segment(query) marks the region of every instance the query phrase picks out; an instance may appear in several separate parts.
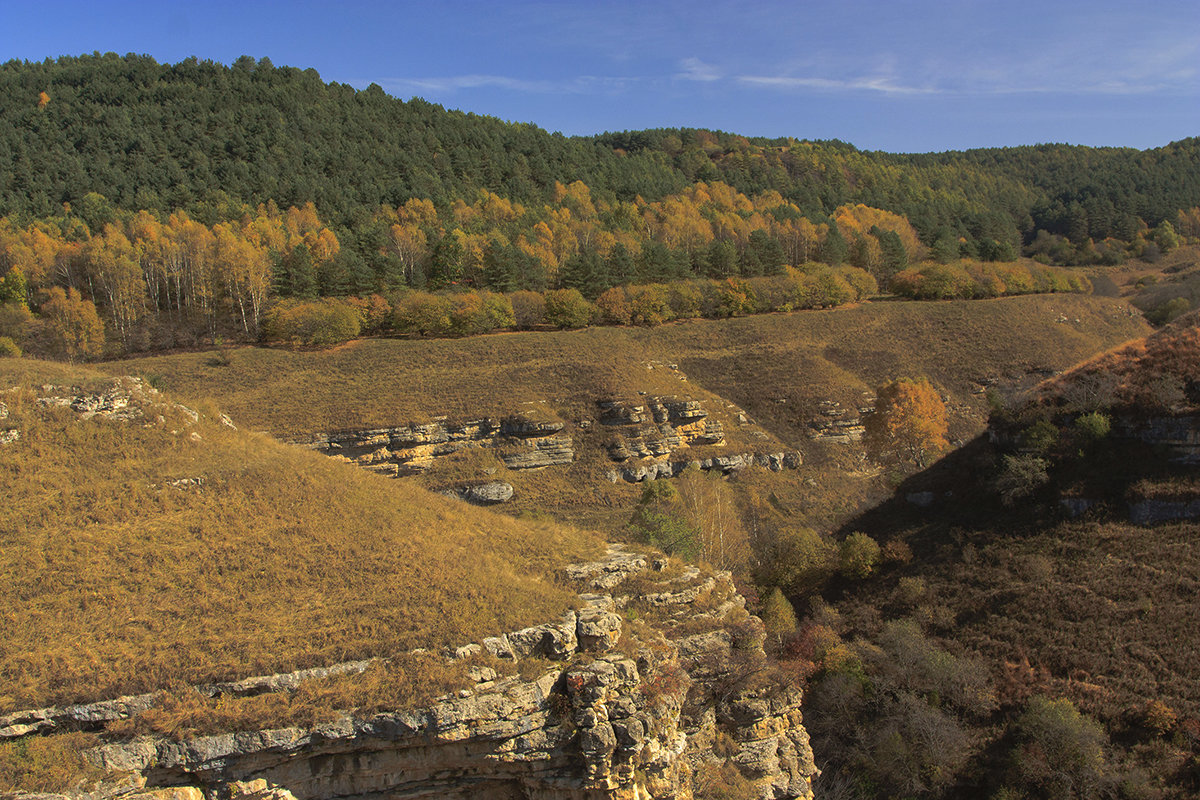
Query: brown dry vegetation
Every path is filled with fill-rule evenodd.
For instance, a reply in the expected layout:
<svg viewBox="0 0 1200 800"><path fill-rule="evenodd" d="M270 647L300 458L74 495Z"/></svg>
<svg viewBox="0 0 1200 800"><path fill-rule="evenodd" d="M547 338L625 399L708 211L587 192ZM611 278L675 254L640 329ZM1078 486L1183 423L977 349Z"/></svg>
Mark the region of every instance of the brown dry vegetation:
<svg viewBox="0 0 1200 800"><path fill-rule="evenodd" d="M231 430L207 415L191 428L181 414L167 410L162 424L151 409L145 421L80 420L70 409L38 407L31 385L96 383L98 378L55 365L4 362L0 380L10 415L4 425L21 429L21 439L0 449L0 479L7 500L0 509L0 620L0 711L149 691L177 683L228 679L426 647L459 644L554 616L573 602L573 595L550 577L565 561L597 552L594 537L568 528L501 517L431 494L412 484L387 480L259 435ZM169 480L203 477L200 487L174 488Z"/></svg>
<svg viewBox="0 0 1200 800"><path fill-rule="evenodd" d="M390 426L444 414L458 420L513 413L531 402L569 423L596 417L596 400L612 396L636 399L640 392L694 397L723 423L733 451L792 448L802 451L806 464L801 475L748 470L742 479L764 498L773 495L812 525L834 525L882 493L881 477L861 461L861 449L812 443L807 436L821 400L836 399L848 410L865 404L877 385L899 376L927 376L947 396L951 438L965 440L981 431L987 410L981 384L1033 382L1150 330L1142 318L1120 300L1079 295L1049 295L968 301L867 303L855 307L710 321L679 322L654 328L598 328L558 333L536 332L482 336L456 340L361 340L322 353L246 348L231 351L227 364L207 352L122 360L99 366L114 374L143 374L181 398L213 398L240 423L287 438L317 431ZM590 432L571 430L578 453L574 466L527 473L504 470L492 454L459 454L418 480L433 488L482 477L484 469L494 468L517 489L511 512L542 513L612 531L622 528L641 488L607 482L603 434L595 425ZM730 401L758 424L740 425Z"/></svg>
<svg viewBox="0 0 1200 800"><path fill-rule="evenodd" d="M455 418L510 412L523 402L542 400L564 405L637 392L683 394L700 385L770 420L775 433L803 433L798 418L821 398L853 396L901 374L925 375L958 397L970 396L974 379L1020 377L1028 371L1064 369L1096 352L1149 332L1138 314L1119 301L1079 295L1043 295L976 301L870 303L851 308L766 315L717 321L685 321L654 328L597 328L559 333L535 332L490 335L456 340L362 340L329 351L303 352L250 348L232 350L229 366L214 366L211 352L128 359L99 366L109 373L157 376L163 387L182 397L212 397L237 419L284 437L310 432L403 424L443 413ZM650 361L678 363L693 384L682 386L669 370L646 370Z"/></svg>
<svg viewBox="0 0 1200 800"><path fill-rule="evenodd" d="M1097 356L1081 364L1066 374L1049 381L1038 387L1036 398L1047 403L1071 406L1074 400L1088 399L1097 407L1141 408L1147 410L1179 410L1196 405L1195 399L1187 396L1186 387L1200 383L1200 312L1194 312L1181 317L1154 334Z"/></svg>
<svg viewBox="0 0 1200 800"><path fill-rule="evenodd" d="M924 652L940 647L987 667L977 672L996 691L997 709L972 715L968 709L942 722L969 732L973 742L942 797L975 797L983 788L1005 785L1022 796L1190 798L1200 789L1200 673L1196 660L1195 600L1200 589L1200 548L1195 521L1137 527L1125 521L1126 502L1147 497L1190 501L1199 496L1200 469L1168 460L1163 451L1118 433L1121 421L1194 410L1198 355L1195 316L1096 358L1036 388L1027 402L1004 410L993 422L996 438L981 437L902 486L890 501L848 522L842 530L861 530L916 557L887 564L864 584L825 584L824 594L836 607L809 619L834 628L861 657L856 675L873 699L897 691L871 653L887 648L898 619L906 619ZM856 688L843 677L817 677L806 719L828 773L887 772L886 749L844 731L887 729L887 706L855 699ZM1070 777L1096 785L1060 792L1046 775L1061 767L1032 758L1027 737L1030 720L1050 697L1074 733L1098 741L1089 770ZM1039 464L1040 476L1027 492L1007 492L1004 478L1021 459ZM1057 501L1063 496L1099 501L1083 518L1069 522ZM916 508L905 497L926 490L934 502L927 508ZM1163 379L1174 383L1172 408L1163 407Z"/></svg>

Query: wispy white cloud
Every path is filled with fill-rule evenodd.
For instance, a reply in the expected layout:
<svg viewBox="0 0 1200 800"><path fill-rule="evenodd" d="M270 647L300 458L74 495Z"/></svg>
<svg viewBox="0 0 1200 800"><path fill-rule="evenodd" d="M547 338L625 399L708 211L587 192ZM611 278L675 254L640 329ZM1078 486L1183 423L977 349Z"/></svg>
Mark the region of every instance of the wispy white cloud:
<svg viewBox="0 0 1200 800"><path fill-rule="evenodd" d="M753 86L785 90L814 89L832 91L867 91L885 94L900 95L939 94L944 91L934 87L909 86L898 83L892 77L865 77L842 79L816 77L744 75L736 77L738 82Z"/></svg>
<svg viewBox="0 0 1200 800"><path fill-rule="evenodd" d="M566 79L546 79L532 80L501 75L479 74L468 74L440 77L400 77L376 78L373 82L394 93L421 92L452 93L461 90L484 89L491 88L530 94L567 94L614 93L622 91L640 80L636 77L578 76Z"/></svg>
<svg viewBox="0 0 1200 800"><path fill-rule="evenodd" d="M678 79L705 82L712 82L720 80L722 76L717 68L704 62L700 58L691 57L683 59L680 63L681 71L674 76Z"/></svg>

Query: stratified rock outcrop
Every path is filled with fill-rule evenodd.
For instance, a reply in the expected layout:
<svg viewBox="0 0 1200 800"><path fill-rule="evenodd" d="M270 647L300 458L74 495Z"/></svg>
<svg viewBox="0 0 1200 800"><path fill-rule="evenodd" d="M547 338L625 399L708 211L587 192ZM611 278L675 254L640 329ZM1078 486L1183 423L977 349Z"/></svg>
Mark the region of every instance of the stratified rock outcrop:
<svg viewBox="0 0 1200 800"><path fill-rule="evenodd" d="M428 470L438 458L471 449L493 449L508 468L518 470L570 464L574 461L573 440L564 431L565 423L539 414L526 413L500 418L485 417L454 424L444 417L436 418L432 422L395 427L313 435L303 443L321 452L341 458L379 473L395 476L418 474Z"/></svg>
<svg viewBox="0 0 1200 800"><path fill-rule="evenodd" d="M475 685L421 709L356 716L347 712L314 729L291 728L207 736L181 742L147 737L101 745L88 757L110 773L127 775L110 791L91 794L92 799L137 791L148 800L288 800L292 798L525 798L582 800L691 797L695 781L733 768L742 787L758 798L809 798L815 769L800 713L800 691L768 678L761 621L747 614L727 572L705 572L613 547L605 561L568 567L566 576L581 586L580 608L555 621L461 647L447 658L469 657L486 651L521 665L520 674L500 675L492 668L473 669Z"/></svg>
<svg viewBox="0 0 1200 800"><path fill-rule="evenodd" d="M715 419L699 400L669 396L640 396L635 400L611 398L597 401L598 427L590 419L578 421L570 433L567 424L537 404L522 413L498 418L484 417L457 423L440 416L431 422L388 428L315 434L296 442L378 473L398 477L426 473L442 458L471 449L492 450L508 470L527 470L570 465L577 459L577 437L600 447L614 465L606 474L611 482L635 482L674 477L689 467L728 475L754 465L775 471L798 468L802 462L801 453L774 448L746 450L728 442L725 424ZM467 486L448 491L471 502L490 503L504 501L473 496ZM765 433L755 430L749 438L768 439ZM739 413L739 426L750 423Z"/></svg>
<svg viewBox="0 0 1200 800"><path fill-rule="evenodd" d="M751 466L761 466L774 471L798 468L802 462L799 452L723 452L713 455L711 449L728 447L722 422L712 419L699 401L685 398L650 396L639 402L613 399L599 401L600 421L611 433L606 449L610 459L622 465L608 471L608 480L634 482L674 477L689 468L730 474ZM707 448L704 455L678 458L692 448Z"/></svg>

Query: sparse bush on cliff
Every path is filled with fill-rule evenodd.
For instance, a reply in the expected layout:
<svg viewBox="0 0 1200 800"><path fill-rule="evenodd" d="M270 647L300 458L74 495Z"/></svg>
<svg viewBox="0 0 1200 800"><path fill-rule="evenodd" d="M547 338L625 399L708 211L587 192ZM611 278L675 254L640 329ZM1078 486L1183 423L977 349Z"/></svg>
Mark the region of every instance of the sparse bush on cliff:
<svg viewBox="0 0 1200 800"><path fill-rule="evenodd" d="M793 606L778 587L774 587L767 595L763 602L760 616L763 621L768 637L774 640L777 646L781 646L784 640L794 635L798 628L798 622Z"/></svg>
<svg viewBox="0 0 1200 800"><path fill-rule="evenodd" d="M996 480L996 489L1005 505L1014 505L1019 501L1033 495L1049 481L1048 471L1049 461L1035 455L1006 455L1002 456L1002 469Z"/></svg>
<svg viewBox="0 0 1200 800"><path fill-rule="evenodd" d="M1112 423L1109 415L1099 412L1091 412L1077 418L1073 426L1075 434L1082 444L1090 444L1105 438L1111 430Z"/></svg>

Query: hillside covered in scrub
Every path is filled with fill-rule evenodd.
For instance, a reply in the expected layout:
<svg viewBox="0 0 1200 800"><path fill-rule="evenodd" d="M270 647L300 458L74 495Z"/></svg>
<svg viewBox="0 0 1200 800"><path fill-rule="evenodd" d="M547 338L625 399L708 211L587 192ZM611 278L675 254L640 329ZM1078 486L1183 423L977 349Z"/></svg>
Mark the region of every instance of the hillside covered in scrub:
<svg viewBox="0 0 1200 800"><path fill-rule="evenodd" d="M791 646L794 656L812 672L806 718L829 785L855 785L857 797L910 793L926 797L971 797L985 790L1006 797L1191 798L1200 784L1200 698L1196 691L1194 604L1200 565L1195 535L1200 509L1198 461L1197 318L1192 314L1145 338L1099 356L994 406L989 432L904 482L891 500L846 522L842 530L879 541L885 554L869 574L820 584L808 619Z"/></svg>

